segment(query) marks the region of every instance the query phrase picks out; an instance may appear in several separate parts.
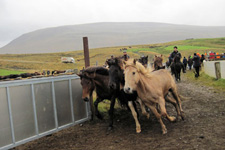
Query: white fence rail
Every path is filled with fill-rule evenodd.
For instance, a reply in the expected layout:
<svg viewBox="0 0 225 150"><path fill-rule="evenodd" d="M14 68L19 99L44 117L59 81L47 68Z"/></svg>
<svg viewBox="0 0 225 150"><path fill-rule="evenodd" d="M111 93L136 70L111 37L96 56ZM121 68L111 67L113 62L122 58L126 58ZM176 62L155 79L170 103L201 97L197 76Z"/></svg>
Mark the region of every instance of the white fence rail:
<svg viewBox="0 0 225 150"><path fill-rule="evenodd" d="M215 78L221 78L225 79L225 61L223 60L219 61L208 61L204 62L204 72L208 75Z"/></svg>
<svg viewBox="0 0 225 150"><path fill-rule="evenodd" d="M75 75L66 75L64 76L52 77L13 81L1 82L0 85L0 150L7 149L14 147L44 136L51 134L60 130L74 125L85 121L89 120L91 115L89 103L84 102L81 98L82 90L79 77Z"/></svg>

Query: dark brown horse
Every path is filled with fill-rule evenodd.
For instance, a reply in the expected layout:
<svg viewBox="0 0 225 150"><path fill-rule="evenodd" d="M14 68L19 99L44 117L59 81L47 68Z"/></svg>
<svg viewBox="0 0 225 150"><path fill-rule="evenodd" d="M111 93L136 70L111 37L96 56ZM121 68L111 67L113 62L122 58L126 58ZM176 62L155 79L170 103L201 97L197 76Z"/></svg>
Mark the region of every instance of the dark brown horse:
<svg viewBox="0 0 225 150"><path fill-rule="evenodd" d="M114 90L108 86L109 82L109 72L107 68L103 67L89 67L81 72L79 75L81 80L81 84L83 89L82 98L85 101L89 101L92 94L95 89L97 97L97 98L95 102L94 101L95 111L95 115L100 119L102 119L103 118L99 112L98 109L98 103L106 99L111 101L109 112L110 120L109 124L109 128L110 130L113 126L113 114L115 102L115 100L118 96L118 95L117 91ZM124 99L118 99L121 105L125 105L125 102L122 100Z"/></svg>
<svg viewBox="0 0 225 150"><path fill-rule="evenodd" d="M163 56L161 55L159 56L155 55L154 60L154 70L165 69L165 65L164 67L162 62L164 61L163 60Z"/></svg>

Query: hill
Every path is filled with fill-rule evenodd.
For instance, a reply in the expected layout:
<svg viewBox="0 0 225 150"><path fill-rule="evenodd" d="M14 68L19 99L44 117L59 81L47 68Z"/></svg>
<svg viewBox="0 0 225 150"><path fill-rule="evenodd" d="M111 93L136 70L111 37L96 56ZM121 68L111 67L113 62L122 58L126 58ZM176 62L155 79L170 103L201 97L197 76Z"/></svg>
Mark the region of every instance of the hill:
<svg viewBox="0 0 225 150"><path fill-rule="evenodd" d="M109 47L116 46L149 44L166 42L179 40L183 40L193 38L206 38L225 37L225 27L216 27L198 26L182 25L168 24L162 23L142 22L118 23L114 23L97 23L77 25L64 26L42 29L25 34L19 37L0 49L0 54L20 54L43 53L47 53L62 52L79 50L83 49L82 37L88 36L89 40L89 48Z"/></svg>
<svg viewBox="0 0 225 150"><path fill-rule="evenodd" d="M126 47L130 57L134 58L138 58L142 55L149 55L149 60L151 63L155 54L163 54L164 58L164 61L166 61L168 56L173 50L173 45L177 45L179 50L183 56L193 55L194 52L204 53L210 51L218 52L221 53L225 53L225 38L216 38L214 39L202 39L184 40L165 43L156 44L140 45L132 46L116 47L100 48L90 49L90 62L92 66L96 64L97 61L98 65L104 65L106 59L111 57L109 55L122 56L122 52L119 50ZM36 71L41 72L44 70L59 70L72 69L76 68L81 69L84 67L84 59L83 50L67 52L54 53L34 54L4 54L0 55L0 69L18 70L25 72L32 72ZM76 62L75 64L67 64L61 63L61 57L74 57Z"/></svg>

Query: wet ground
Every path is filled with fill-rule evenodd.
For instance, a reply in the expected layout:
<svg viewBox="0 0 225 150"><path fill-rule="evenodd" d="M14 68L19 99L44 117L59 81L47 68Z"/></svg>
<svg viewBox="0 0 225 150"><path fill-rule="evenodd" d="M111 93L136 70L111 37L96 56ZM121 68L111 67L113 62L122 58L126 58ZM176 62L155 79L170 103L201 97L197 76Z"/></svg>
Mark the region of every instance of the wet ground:
<svg viewBox="0 0 225 150"><path fill-rule="evenodd" d="M142 131L140 134L136 134L135 129L135 122L130 112L125 109L116 109L115 114L114 128L113 131L107 132L108 119L100 120L96 119L91 122L87 122L81 125L77 125L73 127L63 130L50 136L44 137L15 148L17 150L30 149L45 150L47 149L52 150L71 149L94 150L92 149L101 150L111 149L124 150L135 150L156 149L160 150L193 149L207 150L216 149L220 150L225 149L225 94L210 87L203 86L189 81L184 78L178 84L180 94L190 99L182 100L183 109L185 113L185 121L180 120L176 123L172 123L165 119L163 120L167 128L168 132L166 135L162 135L160 125L152 113L148 121L145 116L141 116L140 121L142 127ZM174 108L171 104L167 104L167 110L170 115L175 115L176 113ZM105 118L107 118L107 114L105 114Z"/></svg>

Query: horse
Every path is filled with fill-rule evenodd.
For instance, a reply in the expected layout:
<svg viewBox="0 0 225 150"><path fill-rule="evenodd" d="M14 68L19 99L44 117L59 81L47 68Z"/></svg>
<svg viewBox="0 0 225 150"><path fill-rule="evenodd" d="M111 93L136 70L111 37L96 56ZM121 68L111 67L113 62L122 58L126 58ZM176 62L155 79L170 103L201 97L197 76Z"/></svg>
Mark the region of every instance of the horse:
<svg viewBox="0 0 225 150"><path fill-rule="evenodd" d="M145 67L135 60L130 59L126 62L124 62L125 68L124 75L125 73L125 83L124 90L126 93L130 93L137 92L138 96L146 106L150 108L150 109L154 114L160 123L161 125L163 135L164 134L168 133L167 132L166 126L164 124L161 118L162 116L166 116L168 120L172 122L176 120L176 117L171 116L168 115L166 111L165 104L165 97L170 93L168 92L172 93L172 95L176 102L175 106L177 111L178 117L180 116L184 121L183 111L181 106L181 102L179 97L175 81L171 75L167 70L163 69L152 72L149 72ZM156 106L158 104L160 108L161 114L158 113Z"/></svg>
<svg viewBox="0 0 225 150"><path fill-rule="evenodd" d="M162 55L159 56L155 55L154 60L154 69L157 70L161 69L165 69L165 65L164 67L162 63L163 62L163 58Z"/></svg>
<svg viewBox="0 0 225 150"><path fill-rule="evenodd" d="M181 80L180 77L181 70L182 68L184 73L184 67L180 60L180 57L177 55L176 54L173 60L173 64L172 62L171 67L172 76L174 73L176 81L180 80L179 81Z"/></svg>
<svg viewBox="0 0 225 150"><path fill-rule="evenodd" d="M148 56L143 56L139 59L138 60L141 64L147 68L148 60Z"/></svg>
<svg viewBox="0 0 225 150"><path fill-rule="evenodd" d="M111 102L109 112L108 111L110 118L108 130L111 130L113 127L113 114L115 102L116 96L117 98L117 93L112 89L108 86L109 82L109 71L107 68L103 67L90 67L88 68L83 70L77 75L81 77L80 78L83 91L82 92L82 99L87 102L88 101L90 100L90 96L91 97L94 90L96 91L97 98L95 102L94 103L95 110L95 114L99 119L103 119L103 118L99 112L98 109L98 103L106 99L110 100ZM126 103L122 100L124 99L118 99L121 105L126 105Z"/></svg>
<svg viewBox="0 0 225 150"><path fill-rule="evenodd" d="M170 66L170 62L168 61L170 60L166 61L166 67L169 68Z"/></svg>
<svg viewBox="0 0 225 150"><path fill-rule="evenodd" d="M110 59L106 62L109 66L109 86L110 88L116 90L114 91L118 91L118 95L119 99L123 99L127 102L130 109L135 120L136 124L136 132L138 133L142 132L141 131L140 125L137 119L138 113L135 102L133 101L138 101L141 107L142 113L144 115L149 119L150 115L146 112L145 107L142 102L137 96L137 93L135 92L131 94L128 94L124 92L123 87L125 83L124 76L123 72L124 72L122 60L119 58L113 58L115 59Z"/></svg>

